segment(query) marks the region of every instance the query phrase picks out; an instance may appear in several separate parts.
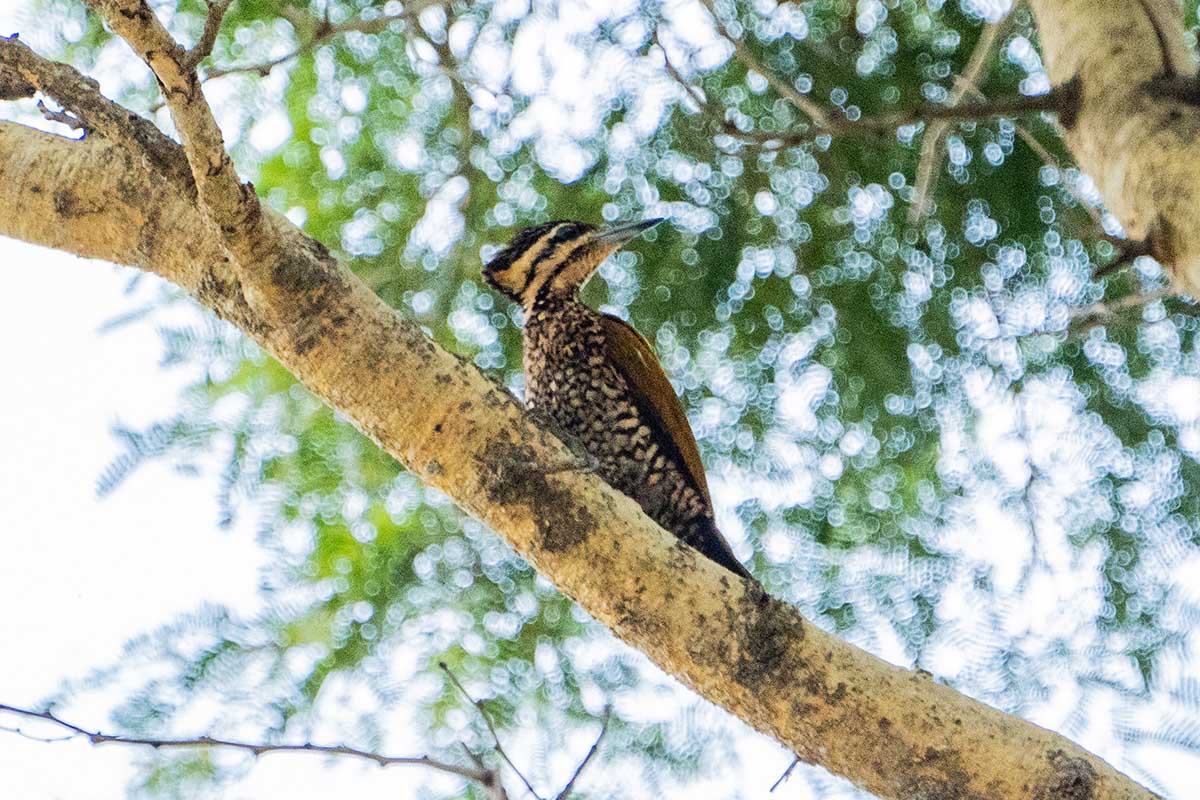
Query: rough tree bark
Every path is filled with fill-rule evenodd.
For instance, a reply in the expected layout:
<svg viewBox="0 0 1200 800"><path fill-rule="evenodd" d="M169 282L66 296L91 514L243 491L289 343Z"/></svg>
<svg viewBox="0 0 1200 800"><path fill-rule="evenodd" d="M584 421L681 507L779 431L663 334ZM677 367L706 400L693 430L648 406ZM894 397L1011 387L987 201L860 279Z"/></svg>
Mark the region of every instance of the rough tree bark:
<svg viewBox="0 0 1200 800"><path fill-rule="evenodd" d="M1186 45L1186 26L1178 0L1031 0L1048 75L1055 86L1078 79L1081 104L1073 122L1065 127L1065 141L1081 169L1094 179L1107 208L1118 218L1130 239L1137 241L1170 272L1176 289L1200 300L1200 164L1200 91L1194 58Z"/></svg>
<svg viewBox="0 0 1200 800"><path fill-rule="evenodd" d="M93 0L93 4L157 73L185 146L180 149L137 118L109 103L71 69L43 61L18 42L0 38L0 82L10 96L37 90L52 96L96 133L78 141L0 122L0 234L156 273L188 290L198 301L260 343L307 386L413 471L493 529L602 624L708 699L784 744L805 761L823 766L882 798L932 800L1144 800L1155 796L1092 754L1056 734L972 700L919 674L892 666L818 629L796 612L680 545L641 513L636 504L591 475L563 468L574 459L562 444L530 423L512 397L471 365L444 351L384 303L322 247L268 209L236 178L185 52L173 43L142 0Z"/></svg>

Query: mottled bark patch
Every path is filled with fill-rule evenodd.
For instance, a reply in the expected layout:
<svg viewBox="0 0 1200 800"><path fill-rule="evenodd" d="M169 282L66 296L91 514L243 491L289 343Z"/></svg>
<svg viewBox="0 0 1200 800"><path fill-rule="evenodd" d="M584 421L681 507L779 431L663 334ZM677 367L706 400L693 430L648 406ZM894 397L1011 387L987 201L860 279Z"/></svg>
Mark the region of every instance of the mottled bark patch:
<svg viewBox="0 0 1200 800"><path fill-rule="evenodd" d="M84 200L67 187L54 191L53 200L56 213L67 220L98 213L102 210L95 203Z"/></svg>
<svg viewBox="0 0 1200 800"><path fill-rule="evenodd" d="M245 299L240 282L233 278L222 277L232 269L227 263L204 269L194 291L196 298L220 317L235 324L250 336L260 341L270 332L270 328L259 315L255 314Z"/></svg>
<svg viewBox="0 0 1200 800"><path fill-rule="evenodd" d="M774 677L778 679L781 685L791 683L791 674L784 660L792 644L803 640L805 635L803 620L795 610L786 604L768 596L759 586L755 585L748 588L737 604L733 626L738 638L738 655L734 675L736 681L747 688L758 691Z"/></svg>
<svg viewBox="0 0 1200 800"><path fill-rule="evenodd" d="M905 782L901 790L901 796L911 800L983 800L983 796L969 790L965 774L946 777L925 775L913 777Z"/></svg>
<svg viewBox="0 0 1200 800"><path fill-rule="evenodd" d="M325 249L314 241L299 252L291 251L287 245L275 262L271 272L271 283L295 297L295 322L289 325L296 354L303 356L314 348L327 336L344 327L350 316L344 304L350 288L336 264L331 264L319 253Z"/></svg>
<svg viewBox="0 0 1200 800"><path fill-rule="evenodd" d="M582 544L598 527L597 520L589 510L579 505L570 492L563 489L548 479L551 474L536 462L534 450L530 446L503 441L493 441L485 448L481 466L492 474L486 489L490 502L504 506L524 505L529 510L545 549L552 553L564 552Z"/></svg>
<svg viewBox="0 0 1200 800"><path fill-rule="evenodd" d="M9 101L32 97L36 91L34 86L26 81L14 70L4 67L0 67L0 100Z"/></svg>
<svg viewBox="0 0 1200 800"><path fill-rule="evenodd" d="M1095 797L1097 776L1095 768L1085 759L1071 756L1061 750L1050 751L1047 757L1052 770L1052 777L1048 782L1036 788L1032 796L1033 800L1091 800Z"/></svg>

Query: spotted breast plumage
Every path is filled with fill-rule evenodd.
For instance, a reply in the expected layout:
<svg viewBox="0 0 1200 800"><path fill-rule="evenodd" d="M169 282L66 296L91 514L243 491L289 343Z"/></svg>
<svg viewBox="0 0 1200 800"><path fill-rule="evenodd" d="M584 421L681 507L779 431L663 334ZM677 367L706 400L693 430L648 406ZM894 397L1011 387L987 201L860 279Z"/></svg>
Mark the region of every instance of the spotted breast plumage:
<svg viewBox="0 0 1200 800"><path fill-rule="evenodd" d="M699 450L677 396L648 343L631 326L616 317L595 311L579 300L577 291L609 254L662 220L653 220L607 229L572 221L555 221L525 229L485 266L484 276L496 288L525 310L524 349L526 400L531 409L578 442L595 461L600 477L636 501L651 518L707 557L742 577L751 577L718 531Z"/></svg>

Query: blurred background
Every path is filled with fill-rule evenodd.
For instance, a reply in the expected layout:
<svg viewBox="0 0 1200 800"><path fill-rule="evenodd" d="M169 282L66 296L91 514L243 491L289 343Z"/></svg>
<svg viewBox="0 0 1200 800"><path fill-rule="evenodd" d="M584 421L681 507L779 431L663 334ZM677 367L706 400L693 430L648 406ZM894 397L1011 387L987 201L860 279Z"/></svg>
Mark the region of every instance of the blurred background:
<svg viewBox="0 0 1200 800"><path fill-rule="evenodd" d="M270 204L326 244L401 313L520 394L520 313L482 285L480 262L522 225L563 217L595 222L662 216L671 220L608 262L584 293L587 301L630 320L652 342L683 398L708 468L722 531L768 589L847 641L1068 736L1168 798L1189 798L1200 783L1200 392L1196 305L1164 294L1167 278L1151 259L1097 281L1119 229L1067 155L1049 117L826 134L809 126L811 110L854 121L934 103L1048 91L1030 13L1002 2L887 0L776 2L299 2L239 0L227 16L204 83L239 168ZM5 347L0 502L8 528L0 568L0 703L44 706L83 726L165 738L209 734L259 741L315 741L455 760L492 743L481 718L436 665L441 660L487 708L511 756L543 797L560 790L614 708L598 760L578 784L578 797L765 797L791 760L784 750L691 694L590 620L491 534L374 447L250 342L158 279L0 240L10 290L0 294L0 331ZM419 768L379 768L309 755L248 756L206 750L172 753L34 741L0 729L0 794L16 797L480 797L478 788ZM103 92L172 129L151 75L75 1L0 0L0 35L14 32L41 54L70 61L100 81ZM843 781L802 764L771 797L865 798ZM177 39L194 42L204 25L202 3L152 3ZM0 115L53 129L31 102L0 104ZM53 737L57 732L0 716L0 726Z"/></svg>

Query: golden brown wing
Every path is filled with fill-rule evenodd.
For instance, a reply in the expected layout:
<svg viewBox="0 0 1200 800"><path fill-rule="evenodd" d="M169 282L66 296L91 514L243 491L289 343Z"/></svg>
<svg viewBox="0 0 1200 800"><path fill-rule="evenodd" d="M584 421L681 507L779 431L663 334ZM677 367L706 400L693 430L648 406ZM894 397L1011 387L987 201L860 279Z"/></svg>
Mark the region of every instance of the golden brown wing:
<svg viewBox="0 0 1200 800"><path fill-rule="evenodd" d="M668 442L673 443L681 458L686 471L707 505L711 510L711 501L703 465L695 439L680 402L664 371L647 341L634 329L619 318L604 313L602 320L610 362L618 367L630 388L637 397L639 408L660 427Z"/></svg>

